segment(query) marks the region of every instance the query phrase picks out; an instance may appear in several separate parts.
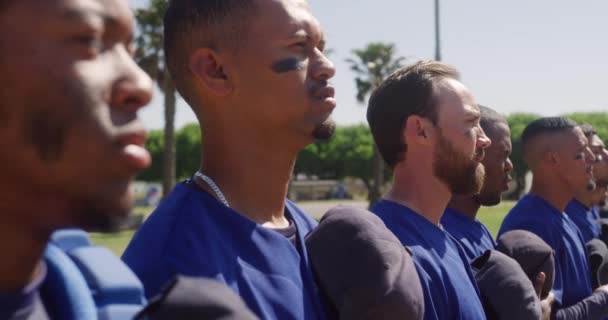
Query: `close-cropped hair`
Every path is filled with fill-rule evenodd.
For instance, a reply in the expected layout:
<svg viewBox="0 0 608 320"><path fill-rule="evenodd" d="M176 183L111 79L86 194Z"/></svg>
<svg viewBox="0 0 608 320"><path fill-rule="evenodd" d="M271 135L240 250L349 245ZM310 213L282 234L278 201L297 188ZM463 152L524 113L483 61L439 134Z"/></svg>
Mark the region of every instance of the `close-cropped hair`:
<svg viewBox="0 0 608 320"><path fill-rule="evenodd" d="M484 131L489 132L495 125L500 123L508 125L508 123L505 117L493 109L482 105L478 105L480 112L481 116L480 121L480 125Z"/></svg>
<svg viewBox="0 0 608 320"><path fill-rule="evenodd" d="M539 136L543 134L548 134L561 132L572 129L578 126L576 122L570 119L562 117L543 117L545 118L540 118L530 123L524 130L521 137L524 147L534 138Z"/></svg>
<svg viewBox="0 0 608 320"><path fill-rule="evenodd" d="M241 46L245 45L247 30L256 12L256 5L254 0L170 0L164 16L164 50L167 66L179 92L187 101L189 96L188 85L190 76L189 63L191 53L198 48L205 47L217 50L237 50Z"/></svg>
<svg viewBox="0 0 608 320"><path fill-rule="evenodd" d="M459 79L459 73L454 67L437 61L420 61L411 65L402 68L394 72L375 89L370 98L367 111L367 119L373 136L379 151L386 163L393 169L398 162L403 160L407 151L407 146L402 137L402 132L409 116L415 115L427 118L436 125L438 121L438 102L435 97L436 87L439 82L444 79Z"/></svg>

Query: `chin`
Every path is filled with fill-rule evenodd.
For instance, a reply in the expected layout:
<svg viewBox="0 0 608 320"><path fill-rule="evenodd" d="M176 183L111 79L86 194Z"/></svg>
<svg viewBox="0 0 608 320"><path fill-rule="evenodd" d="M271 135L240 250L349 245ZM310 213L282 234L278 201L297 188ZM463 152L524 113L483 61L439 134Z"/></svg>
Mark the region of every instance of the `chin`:
<svg viewBox="0 0 608 320"><path fill-rule="evenodd" d="M477 196L477 198L479 202L482 206L495 206L501 203L501 194L492 194L484 193L486 194L481 194Z"/></svg>
<svg viewBox="0 0 608 320"><path fill-rule="evenodd" d="M97 194L88 196L83 196L73 202L74 204L70 213L75 223L74 227L81 228L90 231L110 232L115 231L129 218L132 208L134 196L130 184L128 188L123 188L118 192L113 192L102 195Z"/></svg>
<svg viewBox="0 0 608 320"><path fill-rule="evenodd" d="M312 138L316 140L328 140L333 136L335 132L336 126L335 122L330 117L323 122L319 124L315 125L315 126L312 133Z"/></svg>

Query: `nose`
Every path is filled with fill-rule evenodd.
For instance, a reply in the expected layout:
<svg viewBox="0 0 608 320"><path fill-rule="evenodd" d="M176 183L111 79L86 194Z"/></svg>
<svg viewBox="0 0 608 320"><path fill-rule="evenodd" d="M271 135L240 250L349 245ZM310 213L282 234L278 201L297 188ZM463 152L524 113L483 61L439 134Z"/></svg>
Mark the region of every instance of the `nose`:
<svg viewBox="0 0 608 320"><path fill-rule="evenodd" d="M120 74L113 85L111 95L111 107L118 108L123 111L134 112L148 104L152 98L152 88L153 84L151 79L136 63L129 53L125 50L121 50L117 53L119 62L116 68L120 70Z"/></svg>
<svg viewBox="0 0 608 320"><path fill-rule="evenodd" d="M488 148L491 144L492 143L488 136L485 133L481 126L478 126L479 134L477 138L477 148L482 149L484 149Z"/></svg>
<svg viewBox="0 0 608 320"><path fill-rule="evenodd" d="M603 148L600 154L600 159L596 159L599 161L608 162L608 150L607 150Z"/></svg>
<svg viewBox="0 0 608 320"><path fill-rule="evenodd" d="M585 150L585 157L586 163L590 165L594 163L596 158L594 154L589 147L586 147Z"/></svg>
<svg viewBox="0 0 608 320"><path fill-rule="evenodd" d="M336 70L334 64L327 58L323 52L318 49L315 49L315 54L316 58L314 63L311 64L312 68L311 72L311 76L315 79L320 80L328 80L332 78L335 74Z"/></svg>
<svg viewBox="0 0 608 320"><path fill-rule="evenodd" d="M512 172L514 168L513 164L510 158L508 156L505 163L505 172L508 173Z"/></svg>

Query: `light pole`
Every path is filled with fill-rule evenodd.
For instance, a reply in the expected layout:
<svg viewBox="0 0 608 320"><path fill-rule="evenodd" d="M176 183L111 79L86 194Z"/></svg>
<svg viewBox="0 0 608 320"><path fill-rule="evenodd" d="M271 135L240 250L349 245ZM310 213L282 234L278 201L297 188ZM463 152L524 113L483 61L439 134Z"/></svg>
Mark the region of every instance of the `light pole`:
<svg viewBox="0 0 608 320"><path fill-rule="evenodd" d="M435 53L435 60L437 61L441 61L441 48L440 27L440 7L439 0L435 0Z"/></svg>

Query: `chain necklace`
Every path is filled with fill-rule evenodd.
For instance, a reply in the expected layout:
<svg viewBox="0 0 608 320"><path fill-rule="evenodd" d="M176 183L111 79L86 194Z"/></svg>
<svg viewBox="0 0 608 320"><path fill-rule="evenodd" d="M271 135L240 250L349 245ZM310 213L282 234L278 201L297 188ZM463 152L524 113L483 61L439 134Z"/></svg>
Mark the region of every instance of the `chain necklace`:
<svg viewBox="0 0 608 320"><path fill-rule="evenodd" d="M199 171L198 170L195 174L196 177L198 177L208 184L208 186L212 189L219 201L223 203L226 207L230 208L230 206L227 200L222 192L215 182L208 176Z"/></svg>

